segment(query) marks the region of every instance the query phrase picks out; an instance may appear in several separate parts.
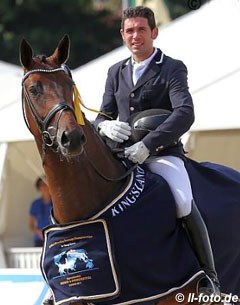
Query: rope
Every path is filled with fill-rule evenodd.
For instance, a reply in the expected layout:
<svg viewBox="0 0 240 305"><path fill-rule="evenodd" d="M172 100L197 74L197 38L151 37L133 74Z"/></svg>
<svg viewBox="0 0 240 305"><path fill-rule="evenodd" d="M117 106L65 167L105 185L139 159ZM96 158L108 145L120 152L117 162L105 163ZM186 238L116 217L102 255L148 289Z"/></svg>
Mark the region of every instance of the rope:
<svg viewBox="0 0 240 305"><path fill-rule="evenodd" d="M75 107L75 100L76 98L76 103L78 103L84 107L84 108L88 110L104 116L112 120L114 120L112 119L114 118L109 115L105 114L105 113L92 108L87 107L83 102L81 98L78 90L75 84L74 89L74 97L75 95L74 102L74 107ZM76 108L78 108L81 109L79 108L81 107L76 105Z"/></svg>

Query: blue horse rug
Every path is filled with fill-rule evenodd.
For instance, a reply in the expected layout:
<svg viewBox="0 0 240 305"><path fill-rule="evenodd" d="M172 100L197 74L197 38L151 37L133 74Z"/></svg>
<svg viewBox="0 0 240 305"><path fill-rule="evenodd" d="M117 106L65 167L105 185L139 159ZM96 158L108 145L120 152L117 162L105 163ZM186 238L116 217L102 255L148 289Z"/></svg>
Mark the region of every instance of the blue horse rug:
<svg viewBox="0 0 240 305"><path fill-rule="evenodd" d="M187 158L185 165L188 171L191 182L194 198L203 217L207 226L213 250L217 272L220 280L222 293L232 293L240 297L240 210L240 173L231 168L218 164L207 162L199 163Z"/></svg>
<svg viewBox="0 0 240 305"><path fill-rule="evenodd" d="M201 277L203 273L193 252L181 223L176 217L176 212L174 199L168 185L164 179L138 166L121 192L115 195L102 211L87 221L75 224L61 225L55 224L45 230L45 244L42 256L42 268L44 276L52 291L55 303L67 305L75 301L81 301L90 304L119 305L139 304L152 305L165 296L186 286L190 281ZM240 269L240 236L239 232L240 202L240 174L228 168L209 163L201 164L188 159L186 165L191 181L195 200L206 222L208 227L223 292L240 295L240 275L235 271ZM76 257L80 258L77 262Z"/></svg>

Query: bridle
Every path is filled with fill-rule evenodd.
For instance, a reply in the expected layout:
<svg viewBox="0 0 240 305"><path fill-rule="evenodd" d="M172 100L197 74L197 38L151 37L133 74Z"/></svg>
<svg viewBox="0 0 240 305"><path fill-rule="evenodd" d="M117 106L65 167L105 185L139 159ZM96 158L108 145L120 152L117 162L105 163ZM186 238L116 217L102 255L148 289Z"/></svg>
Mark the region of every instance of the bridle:
<svg viewBox="0 0 240 305"><path fill-rule="evenodd" d="M66 110L71 111L74 115L76 117L73 107L69 105L65 102L61 102L55 105L48 113L44 119L41 118L33 104L24 83L27 78L32 74L37 73L53 73L57 72L62 71L66 73L65 67L61 67L54 69L34 69L29 71L24 74L22 81L22 108L24 120L30 132L32 133L29 123L27 119L25 105L24 101L25 101L40 132L41 132L44 148L47 146L51 148L56 151L56 147L54 145L58 128L59 123L62 113ZM56 128L53 128L56 130L54 134L51 134L48 129L50 123L52 119L58 112Z"/></svg>
<svg viewBox="0 0 240 305"><path fill-rule="evenodd" d="M57 152L58 146L56 142L58 128L60 119L63 111L67 110L72 112L77 120L77 116L74 108L65 102L58 103L50 110L44 119L41 118L33 104L26 88L24 84L25 80L32 74L37 73L53 73L62 71L68 75L72 79L70 71L68 67L63 65L62 67L53 69L34 69L29 71L24 74L22 81L22 108L24 120L30 132L32 133L29 123L27 119L25 105L24 101L25 101L29 109L38 128L41 133L43 145L42 149L43 155L42 157L44 162L46 147L50 147L54 152ZM114 178L107 177L99 171L91 160L86 156L88 161L97 174L107 181L111 181L115 182L120 181L128 177L138 165L136 164L130 168L120 177ZM54 134L49 133L49 126L52 119L58 112L58 116Z"/></svg>

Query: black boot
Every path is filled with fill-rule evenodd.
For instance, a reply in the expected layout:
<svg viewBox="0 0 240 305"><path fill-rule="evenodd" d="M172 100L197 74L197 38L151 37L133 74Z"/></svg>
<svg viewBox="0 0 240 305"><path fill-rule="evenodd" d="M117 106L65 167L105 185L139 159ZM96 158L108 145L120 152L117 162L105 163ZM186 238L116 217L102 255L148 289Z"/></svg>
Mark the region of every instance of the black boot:
<svg viewBox="0 0 240 305"><path fill-rule="evenodd" d="M182 218L183 225L186 231L191 245L195 253L201 267L206 273L207 277L201 280L200 281L198 287L198 293L201 293L209 295L214 294L220 294L220 286L219 282L215 268L212 250L207 229L203 219L194 201L192 203L192 210L190 214Z"/></svg>

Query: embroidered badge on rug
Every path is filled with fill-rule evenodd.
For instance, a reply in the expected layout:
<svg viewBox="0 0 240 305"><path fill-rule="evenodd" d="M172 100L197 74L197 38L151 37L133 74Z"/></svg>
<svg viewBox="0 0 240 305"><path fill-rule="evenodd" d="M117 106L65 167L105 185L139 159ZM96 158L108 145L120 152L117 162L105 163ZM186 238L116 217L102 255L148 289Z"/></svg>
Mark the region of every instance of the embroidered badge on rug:
<svg viewBox="0 0 240 305"><path fill-rule="evenodd" d="M97 220L67 225L50 226L44 230L45 242L42 254L41 263L42 272L52 291L56 305L61 304L66 305L74 301L100 301L116 297L119 293L119 285L116 272L109 233L106 221L101 219Z"/></svg>

